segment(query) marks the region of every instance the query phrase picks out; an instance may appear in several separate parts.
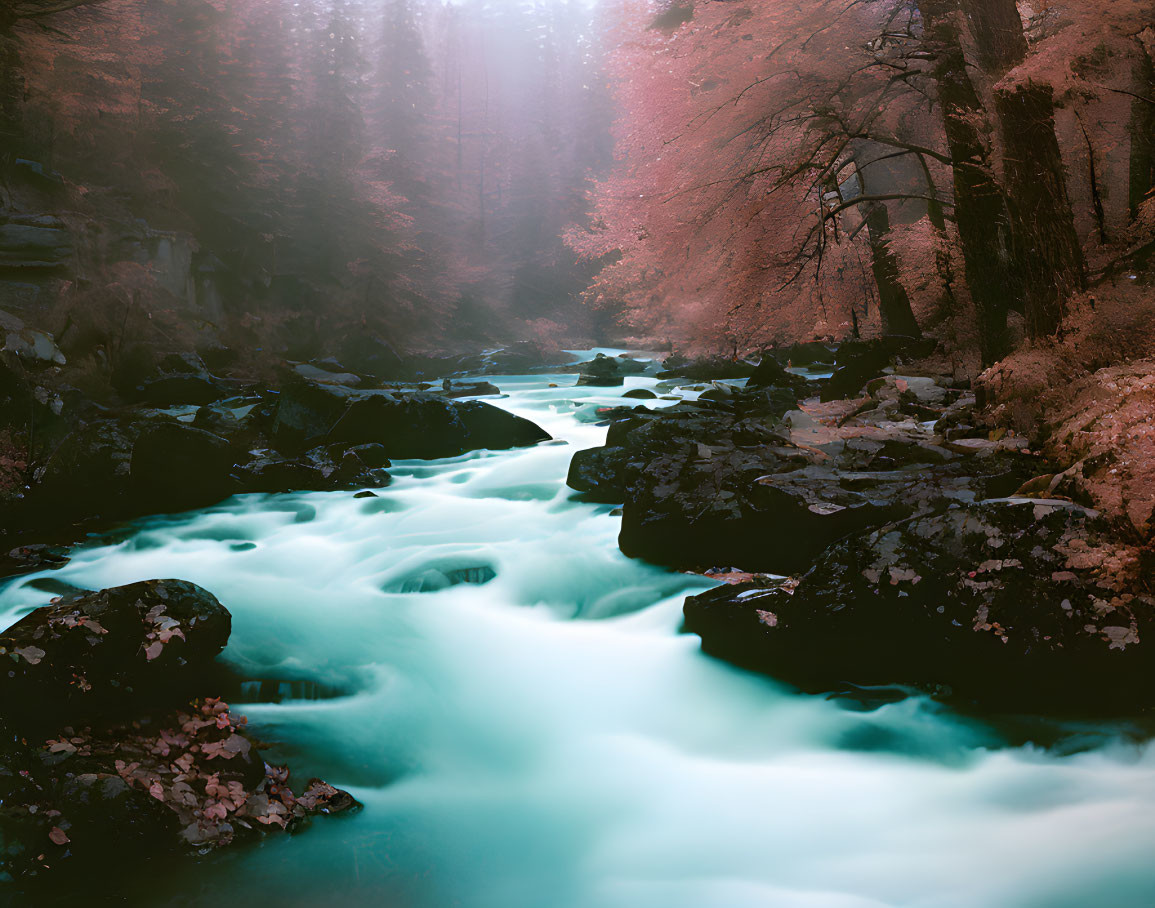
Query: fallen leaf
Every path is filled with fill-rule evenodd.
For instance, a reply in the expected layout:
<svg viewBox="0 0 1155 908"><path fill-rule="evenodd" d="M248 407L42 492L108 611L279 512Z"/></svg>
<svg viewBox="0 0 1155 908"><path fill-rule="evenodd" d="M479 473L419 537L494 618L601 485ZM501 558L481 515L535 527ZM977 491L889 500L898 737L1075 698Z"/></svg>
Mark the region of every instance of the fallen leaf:
<svg viewBox="0 0 1155 908"><path fill-rule="evenodd" d="M30 664L34 665L38 664L47 653L43 650L34 646L27 646L29 647L17 648L12 651L23 658Z"/></svg>

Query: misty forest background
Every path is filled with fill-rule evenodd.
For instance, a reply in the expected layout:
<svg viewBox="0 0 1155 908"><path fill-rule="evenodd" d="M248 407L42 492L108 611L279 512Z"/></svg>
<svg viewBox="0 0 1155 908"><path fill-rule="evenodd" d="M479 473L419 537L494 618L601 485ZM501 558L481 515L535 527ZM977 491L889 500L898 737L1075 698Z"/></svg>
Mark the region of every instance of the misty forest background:
<svg viewBox="0 0 1155 908"><path fill-rule="evenodd" d="M327 357L353 334L371 335L407 352L459 350L529 339L552 346L615 342L743 356L772 343L886 334L933 334L948 371L969 378L1026 339L1054 344L1079 336L1078 360L1144 353L1152 304L1146 269L1155 222L1155 34L1151 3L1138 0L807 0L801 3L659 0L443 3L438 0L17 0L0 13L0 296L2 308L54 337L78 388L97 395L145 349L196 350L215 368L257 368L263 359Z"/></svg>

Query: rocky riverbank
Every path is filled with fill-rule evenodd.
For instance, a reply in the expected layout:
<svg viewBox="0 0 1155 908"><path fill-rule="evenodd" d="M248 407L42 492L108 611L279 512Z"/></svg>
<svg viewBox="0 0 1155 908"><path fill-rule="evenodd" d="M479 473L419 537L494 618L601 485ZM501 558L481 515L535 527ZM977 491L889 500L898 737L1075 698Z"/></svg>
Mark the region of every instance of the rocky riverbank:
<svg viewBox="0 0 1155 908"><path fill-rule="evenodd" d="M623 504L620 547L624 553L683 570L709 573L731 583L686 601L686 629L701 635L706 652L817 691L846 685L911 684L945 698L997 710L1133 713L1155 705L1155 651L1147 640L1155 612L1149 581L1150 552L1121 507L1096 509L1084 494L1074 501L1064 444L1086 461L1089 454L1070 440L1047 444L1009 429L964 386L920 368L918 349L882 342L845 348L828 381L806 383L767 356L742 390L721 383L701 400L662 411L613 413L606 446L576 454L568 484L592 500Z"/></svg>
<svg viewBox="0 0 1155 908"><path fill-rule="evenodd" d="M545 367L550 358L528 344L475 357L401 358L385 344L365 341L349 346L347 362L283 363L265 380L215 374L196 354L176 353L151 357L129 373L118 373L101 394L83 392L73 384L83 376L68 367L49 334L10 331L6 352L0 354L0 553L5 553L0 571L26 570L64 557L61 546L110 521L206 506L238 493L372 488L387 485L391 459L448 457L483 448L497 450L536 444L550 437L540 427L483 401L458 398L501 393L489 382L462 382L459 376L469 369L483 374ZM421 374L438 380L416 381Z"/></svg>
<svg viewBox="0 0 1155 908"><path fill-rule="evenodd" d="M351 796L315 778L292 790L287 767L266 764L242 717L221 700L221 680L213 662L229 640L231 615L209 591L180 580L154 580L96 592L72 594L34 611L0 635L0 654L8 667L0 680L0 878L19 889L55 872L116 872L117 866L214 847L300 826L312 815L340 812L358 806Z"/></svg>
<svg viewBox="0 0 1155 908"><path fill-rule="evenodd" d="M385 344L362 341L346 346L346 362L282 363L264 380L227 369L221 375L188 351L151 357L83 392L84 371L70 366L51 336L7 317L4 351L0 351L0 554L0 576L66 564L71 544L120 520L209 506L237 493L380 488L390 482L391 460L453 457L474 450L531 446L551 438L540 426L472 397L501 394L487 381L462 381L462 373L494 374L544 368L551 358L527 344L475 357L400 358ZM215 661L230 637L230 613L210 592L180 580L157 580L96 592L60 587L65 596L29 614L0 636L0 655L8 669L0 675L0 881L17 890L49 884L63 867L69 877L188 854L301 826L310 816L356 807L353 797L315 778L291 787L288 767L265 764L256 741L223 697L240 684Z"/></svg>

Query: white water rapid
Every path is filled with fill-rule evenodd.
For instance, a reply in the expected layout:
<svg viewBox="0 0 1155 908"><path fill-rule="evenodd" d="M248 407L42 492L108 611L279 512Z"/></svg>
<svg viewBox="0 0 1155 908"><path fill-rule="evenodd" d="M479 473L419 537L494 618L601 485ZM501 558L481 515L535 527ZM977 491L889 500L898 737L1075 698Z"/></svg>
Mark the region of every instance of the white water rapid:
<svg viewBox="0 0 1155 908"><path fill-rule="evenodd" d="M618 552L612 508L575 502L563 482L572 452L601 443L606 429L574 418L579 406L619 404L622 391L657 384L651 378L628 378L624 389L575 388L573 375L493 377L509 398L494 402L539 423L563 443L436 462L395 463L392 486L365 500L344 492L240 497L205 511L139 521L130 534L84 547L64 569L16 578L0 591L0 624L5 625L52 597L46 578L95 589L151 578L187 578L214 592L235 616L225 659L247 677L282 681L290 697L240 705L272 762L289 761L299 782L314 774L351 791L366 807L356 815L318 818L305 832L214 855L163 878L119 880L125 904L198 906L373 906L489 908L1075 908L1155 905L1155 752L1104 727L1090 726L1055 749L1005 745L990 727L915 697L866 711L797 692L704 657L696 637L679 634L682 598L708 583L629 560ZM291 699L308 688L328 693L319 699Z"/></svg>

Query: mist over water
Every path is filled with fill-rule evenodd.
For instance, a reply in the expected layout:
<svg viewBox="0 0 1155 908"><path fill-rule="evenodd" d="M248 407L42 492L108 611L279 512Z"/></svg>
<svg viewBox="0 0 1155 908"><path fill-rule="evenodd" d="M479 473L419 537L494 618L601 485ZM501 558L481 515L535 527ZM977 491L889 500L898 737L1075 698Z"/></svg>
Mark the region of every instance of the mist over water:
<svg viewBox="0 0 1155 908"><path fill-rule="evenodd" d="M700 655L698 637L679 634L682 598L709 582L628 560L615 547L619 521L608 507L572 501L563 481L573 451L601 443L606 429L587 421L597 405L619 404L621 392L658 383L631 377L622 389L576 388L573 375L494 377L509 398L494 402L539 423L563 443L435 462L397 462L392 485L368 500L340 492L241 497L205 511L141 521L126 539L85 548L62 570L17 578L0 592L0 623L7 625L54 595L34 585L45 577L95 589L161 576L189 579L213 591L234 615L233 637L223 657L245 677L282 683L281 691L323 690L335 696L242 705L270 763L291 759L299 782L314 774L351 791L366 807L358 814L314 821L307 833L209 857L169 877L115 882L128 903L199 906L252 904L512 908L686 908L926 906L1146 906L1155 902L1155 753L1100 729L1055 750L1007 746L990 727L918 697L860 712L839 701L805 695Z"/></svg>

